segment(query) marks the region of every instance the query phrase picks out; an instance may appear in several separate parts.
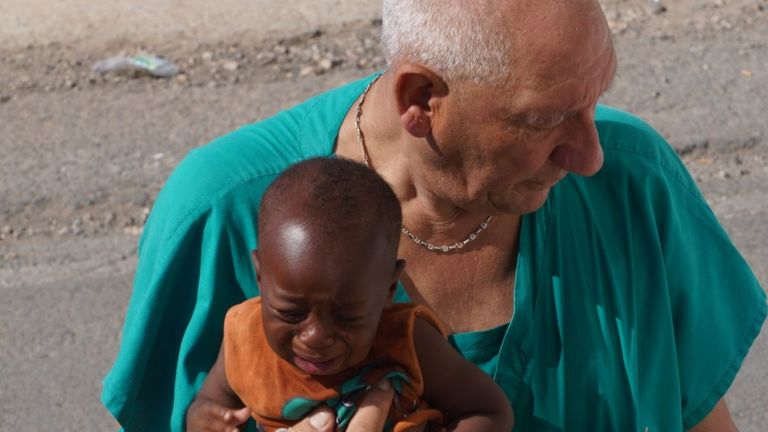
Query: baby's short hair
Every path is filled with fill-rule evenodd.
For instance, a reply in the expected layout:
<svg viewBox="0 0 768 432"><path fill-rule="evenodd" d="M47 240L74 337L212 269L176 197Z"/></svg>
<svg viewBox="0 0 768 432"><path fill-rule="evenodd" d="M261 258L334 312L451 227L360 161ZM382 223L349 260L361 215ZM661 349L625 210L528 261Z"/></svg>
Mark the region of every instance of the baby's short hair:
<svg viewBox="0 0 768 432"><path fill-rule="evenodd" d="M259 239L268 231L269 227L275 220L299 210L301 214L313 220L325 236L341 236L353 230L380 230L386 237L387 243L398 242L402 220L401 210L398 199L389 185L375 172L366 166L350 160L339 158L313 158L294 164L282 173L267 189L260 204L258 221Z"/></svg>

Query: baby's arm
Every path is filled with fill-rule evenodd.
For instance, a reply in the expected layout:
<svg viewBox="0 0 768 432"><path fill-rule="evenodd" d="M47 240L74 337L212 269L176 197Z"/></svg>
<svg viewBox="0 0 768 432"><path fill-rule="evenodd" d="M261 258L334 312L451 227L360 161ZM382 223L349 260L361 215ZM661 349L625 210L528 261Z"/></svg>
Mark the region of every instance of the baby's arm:
<svg viewBox="0 0 768 432"><path fill-rule="evenodd" d="M502 390L495 384L491 378L453 349L445 339L433 326L421 319L416 319L414 331L415 344L424 380L424 400L432 407L442 411L445 417L445 426L447 431L511 431L514 422L514 418L511 406Z"/></svg>
<svg viewBox="0 0 768 432"><path fill-rule="evenodd" d="M226 377L224 362L223 346L216 361L199 392L187 411L186 420L187 432L207 431L238 432L238 426L246 422L250 416L250 409L244 407L244 405L231 388Z"/></svg>

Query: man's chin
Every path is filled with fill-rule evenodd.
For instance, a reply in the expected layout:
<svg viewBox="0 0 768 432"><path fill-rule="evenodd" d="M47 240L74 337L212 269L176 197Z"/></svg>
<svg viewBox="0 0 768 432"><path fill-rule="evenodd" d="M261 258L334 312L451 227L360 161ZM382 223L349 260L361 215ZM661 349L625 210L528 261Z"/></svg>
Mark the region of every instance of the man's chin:
<svg viewBox="0 0 768 432"><path fill-rule="evenodd" d="M544 205L548 196L550 188L540 190L527 192L523 194L516 193L507 199L496 200L490 199L491 211L492 215L516 214L521 215L535 212Z"/></svg>

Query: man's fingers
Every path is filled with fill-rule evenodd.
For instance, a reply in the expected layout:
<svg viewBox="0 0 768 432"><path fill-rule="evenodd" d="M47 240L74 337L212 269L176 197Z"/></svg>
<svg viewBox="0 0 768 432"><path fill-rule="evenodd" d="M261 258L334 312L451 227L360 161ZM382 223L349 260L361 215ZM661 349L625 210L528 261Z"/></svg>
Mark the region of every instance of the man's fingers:
<svg viewBox="0 0 768 432"><path fill-rule="evenodd" d="M335 417L328 407L322 407L317 409L311 414L303 420L290 428L290 432L333 432L335 429Z"/></svg>
<svg viewBox="0 0 768 432"><path fill-rule="evenodd" d="M394 394L394 390L389 381L385 379L378 383L375 387L368 391L362 400L360 406L350 422L346 432L378 432L382 431L386 422Z"/></svg>

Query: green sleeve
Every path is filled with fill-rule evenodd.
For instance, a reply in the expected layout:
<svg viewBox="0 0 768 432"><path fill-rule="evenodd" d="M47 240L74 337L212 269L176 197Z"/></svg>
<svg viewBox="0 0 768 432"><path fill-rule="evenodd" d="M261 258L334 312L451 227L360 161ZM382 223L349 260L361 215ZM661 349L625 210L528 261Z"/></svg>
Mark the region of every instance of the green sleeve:
<svg viewBox="0 0 768 432"><path fill-rule="evenodd" d="M735 377L766 316L766 304L765 295L748 265L736 249L710 209L699 195L683 190L678 196L679 200L666 203L666 208L659 211L664 214L658 220L666 269L668 276L681 391L683 424L686 429L693 427L705 417L725 394Z"/></svg>
<svg viewBox="0 0 768 432"><path fill-rule="evenodd" d="M654 157L666 176L647 179L648 196L653 200L656 228L663 258L667 282L676 350L683 425L686 430L700 422L724 395L732 383L749 349L759 332L767 311L765 294L746 261L735 247L674 150L649 125L632 117L631 122L638 132L646 137L639 142L655 142L654 146L638 147L632 150L638 153L647 153L649 147L655 148Z"/></svg>

